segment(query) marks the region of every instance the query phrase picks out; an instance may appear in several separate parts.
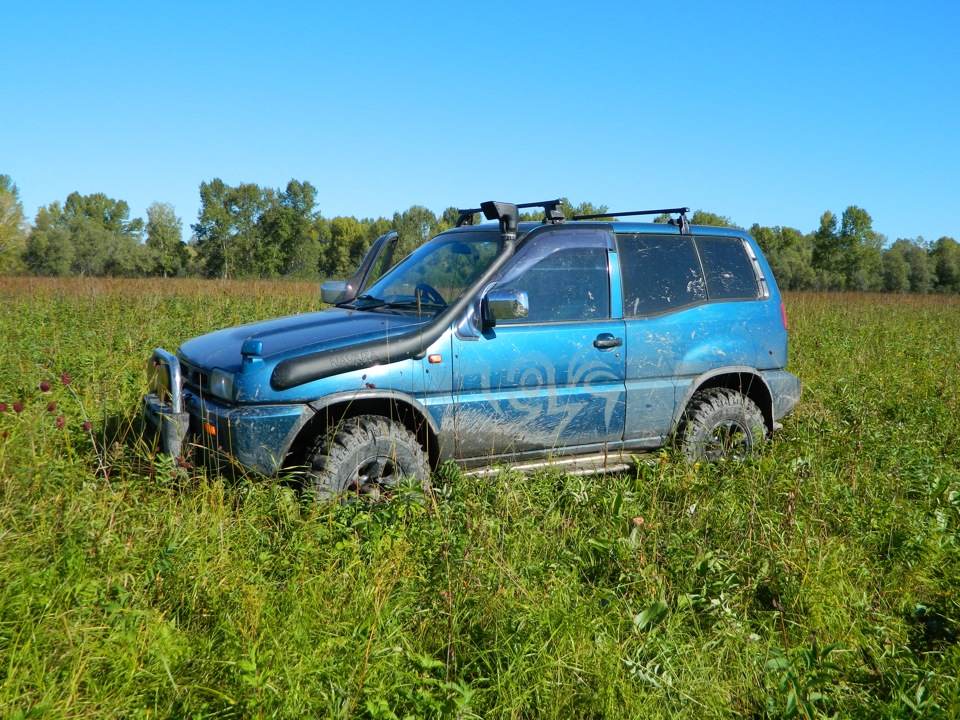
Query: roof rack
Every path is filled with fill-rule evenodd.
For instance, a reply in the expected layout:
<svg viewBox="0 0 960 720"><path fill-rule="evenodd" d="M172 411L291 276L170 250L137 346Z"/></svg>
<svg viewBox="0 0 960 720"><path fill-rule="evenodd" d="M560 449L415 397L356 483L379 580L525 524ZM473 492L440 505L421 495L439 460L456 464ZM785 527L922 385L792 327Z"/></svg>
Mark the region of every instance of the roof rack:
<svg viewBox="0 0 960 720"><path fill-rule="evenodd" d="M544 209L544 224L559 224L565 222L565 217L560 207L561 203L560 199L518 204L515 206L519 209L538 207ZM483 212L481 208L475 208L471 209L458 209L459 216L454 227L460 227L466 225L472 225L473 215Z"/></svg>
<svg viewBox="0 0 960 720"><path fill-rule="evenodd" d="M681 216L676 220L671 218L668 223L674 225L679 225L681 234L690 234L690 226L686 214L690 212L690 208L674 208L650 210L609 213L602 213L586 215L574 216L572 220L589 220L614 217L653 215L673 214L677 213Z"/></svg>

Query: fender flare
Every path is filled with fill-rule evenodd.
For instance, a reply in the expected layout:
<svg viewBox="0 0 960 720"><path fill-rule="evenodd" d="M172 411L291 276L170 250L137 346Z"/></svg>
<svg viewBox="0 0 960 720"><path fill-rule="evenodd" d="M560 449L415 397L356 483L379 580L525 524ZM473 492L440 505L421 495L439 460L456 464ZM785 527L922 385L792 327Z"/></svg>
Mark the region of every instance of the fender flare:
<svg viewBox="0 0 960 720"><path fill-rule="evenodd" d="M708 384L710 380L723 376L749 376L749 383L759 382L762 388L762 392L765 396L764 402L759 404L769 431L773 429L772 404L773 395L761 371L751 366L731 366L710 370L695 377L691 381L681 401L677 406L672 424L673 432L677 432L687 407L694 394ZM741 387L735 389L747 395L752 396L750 392Z"/></svg>
<svg viewBox="0 0 960 720"><path fill-rule="evenodd" d="M365 389L330 394L305 404L314 412L313 418L318 416L332 406L370 401L384 401L408 407L419 417L427 423L430 432L435 436L439 434L439 428L426 407L414 397L401 391L384 389L371 390Z"/></svg>

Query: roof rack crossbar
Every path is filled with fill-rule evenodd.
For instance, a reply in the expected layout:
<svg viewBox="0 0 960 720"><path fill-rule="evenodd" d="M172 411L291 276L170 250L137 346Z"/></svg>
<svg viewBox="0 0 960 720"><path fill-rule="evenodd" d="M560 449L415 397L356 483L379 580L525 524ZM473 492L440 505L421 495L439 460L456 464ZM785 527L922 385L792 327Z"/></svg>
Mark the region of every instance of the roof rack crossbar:
<svg viewBox="0 0 960 720"><path fill-rule="evenodd" d="M574 216L575 220L597 219L607 217L637 216L646 215L657 215L678 213L685 214L690 212L690 208L671 208L667 209L663 209L621 212L608 212L595 214Z"/></svg>
<svg viewBox="0 0 960 720"><path fill-rule="evenodd" d="M649 210L622 212L608 212L595 214L574 216L572 220L589 220L613 217L640 216L649 215L678 214L680 215L679 221L670 220L670 224L680 225L681 234L690 234L689 224L686 215L691 210L687 207L682 208L673 208Z"/></svg>
<svg viewBox="0 0 960 720"><path fill-rule="evenodd" d="M549 200L529 203L515 204L518 209L538 207L543 208L544 212L544 223L555 224L563 222L565 218L560 208L561 203L560 199ZM459 215L455 226L460 227L464 225L472 225L472 220L474 215L483 212L481 208L471 208L469 209L458 209Z"/></svg>

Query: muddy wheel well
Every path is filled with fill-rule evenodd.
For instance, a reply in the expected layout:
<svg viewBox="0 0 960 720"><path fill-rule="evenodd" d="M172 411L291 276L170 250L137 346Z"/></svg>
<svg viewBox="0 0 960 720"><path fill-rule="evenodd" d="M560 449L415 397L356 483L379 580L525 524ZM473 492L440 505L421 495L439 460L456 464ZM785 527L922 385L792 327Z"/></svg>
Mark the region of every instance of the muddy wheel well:
<svg viewBox="0 0 960 720"><path fill-rule="evenodd" d="M294 468L303 465L309 451L315 440L346 419L363 415L377 415L401 424L413 433L426 453L431 470L435 469L439 452L439 443L428 422L416 408L409 404L394 398L356 398L349 401L332 404L321 409L303 428L292 445L283 464L285 468Z"/></svg>
<svg viewBox="0 0 960 720"><path fill-rule="evenodd" d="M760 408L768 432L772 433L774 428L773 407L772 396L765 382L757 374L743 372L718 375L709 378L696 388L694 394L702 390L712 388L725 388L737 391L750 398Z"/></svg>

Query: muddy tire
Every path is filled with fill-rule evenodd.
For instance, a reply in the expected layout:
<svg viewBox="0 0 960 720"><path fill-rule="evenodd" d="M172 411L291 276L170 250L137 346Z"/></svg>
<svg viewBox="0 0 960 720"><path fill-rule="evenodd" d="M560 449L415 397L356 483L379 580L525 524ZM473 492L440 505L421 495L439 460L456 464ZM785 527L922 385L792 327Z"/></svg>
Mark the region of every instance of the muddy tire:
<svg viewBox="0 0 960 720"><path fill-rule="evenodd" d="M766 437L767 430L761 411L754 401L739 392L724 388L712 388L696 392L687 407L678 434L679 445L688 462L711 462L725 459L741 461L752 455L761 441Z"/></svg>
<svg viewBox="0 0 960 720"><path fill-rule="evenodd" d="M388 500L401 480L413 477L426 493L430 488L428 463L423 449L409 430L401 424L377 415L363 415L343 420L316 443L309 453L308 461L314 489L318 500L325 501L337 497L344 499L359 499L373 502Z"/></svg>

